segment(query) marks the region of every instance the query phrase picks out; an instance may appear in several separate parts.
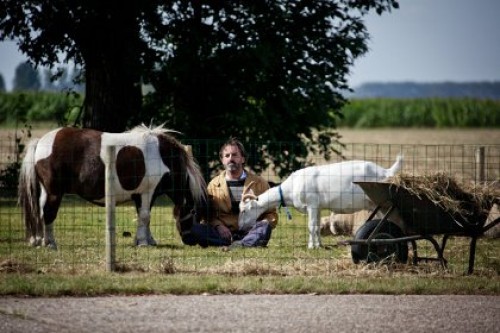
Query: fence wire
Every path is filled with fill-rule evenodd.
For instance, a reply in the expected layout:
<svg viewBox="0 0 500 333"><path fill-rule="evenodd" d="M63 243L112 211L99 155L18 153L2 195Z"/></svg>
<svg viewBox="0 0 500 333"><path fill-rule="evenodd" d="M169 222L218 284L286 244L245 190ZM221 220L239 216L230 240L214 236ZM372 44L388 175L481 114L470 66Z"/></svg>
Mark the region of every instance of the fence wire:
<svg viewBox="0 0 500 333"><path fill-rule="evenodd" d="M118 206L116 210L116 270L121 271L149 271L167 273L273 275L287 276L294 275L320 275L359 274L367 271L367 265L355 265L352 261L349 246L337 245L343 240L352 239L352 235L322 236L323 248L307 250L308 232L306 215L292 209L293 220L288 221L283 209L279 210L280 221L273 233L269 245L265 248L243 248L231 251L218 248L182 245L172 214L172 204L168 198L161 197L151 211L151 230L159 245L151 247L136 247L134 243L137 221L135 208L131 203ZM55 223L55 236L58 243L57 251L41 247L30 247L27 242L20 208L17 204L15 164L19 162L20 156L12 144L3 141L0 146L1 203L0 210L0 270L8 270L50 272L88 272L105 270L105 209L91 204L74 195L65 195ZM445 173L462 182L491 182L496 187L500 178L500 145L428 145L349 143L339 148L344 156L335 156L329 161L311 155L308 159L318 165L356 159L372 161L387 168L393 164L398 154L402 154L404 158L402 173L415 176L436 173ZM476 272L496 275L500 272L499 245L498 239L483 237L478 242L476 257ZM461 237L451 237L443 255L448 261L447 272L462 274L467 268L469 257L469 239ZM393 264L380 269L411 271L440 271L439 265L431 261L416 266ZM421 239L418 243L419 256L435 257L436 253L430 242ZM260 174L267 180L278 183L283 181L270 169ZM207 142L199 141L193 144L193 155L200 151L195 144L208 146ZM498 217L498 210L493 210L490 220ZM322 216L327 217L330 213L324 209ZM436 235L440 241L443 235ZM413 258L410 250L409 261ZM216 147L211 141L210 147Z"/></svg>

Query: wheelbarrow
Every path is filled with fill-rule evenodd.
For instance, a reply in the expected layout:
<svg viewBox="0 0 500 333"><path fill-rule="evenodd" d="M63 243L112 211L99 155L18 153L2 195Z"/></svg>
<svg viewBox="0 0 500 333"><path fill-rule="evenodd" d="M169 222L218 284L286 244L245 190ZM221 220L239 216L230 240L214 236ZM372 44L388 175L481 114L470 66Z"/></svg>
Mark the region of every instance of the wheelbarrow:
<svg viewBox="0 0 500 333"><path fill-rule="evenodd" d="M413 265L422 260L438 260L443 268L447 268L447 261L443 255L447 240L452 236L470 237L468 275L473 273L477 239L486 231L500 222L500 217L486 225L489 211L495 203L499 203L498 197L488 202L489 207L478 207L465 201L464 203L467 214L454 213L440 206L423 195L416 194L399 185L385 182L355 182L377 206L365 222L358 230L353 239L341 242L343 244L351 246L351 253L354 264L364 260L368 262L378 262L388 258L393 258L400 262L406 263L408 259L408 244L412 244L413 256ZM437 258L418 257L416 240L426 240L432 243L437 253ZM441 244L435 239L439 235L443 236ZM375 217L379 212L384 216L380 219Z"/></svg>

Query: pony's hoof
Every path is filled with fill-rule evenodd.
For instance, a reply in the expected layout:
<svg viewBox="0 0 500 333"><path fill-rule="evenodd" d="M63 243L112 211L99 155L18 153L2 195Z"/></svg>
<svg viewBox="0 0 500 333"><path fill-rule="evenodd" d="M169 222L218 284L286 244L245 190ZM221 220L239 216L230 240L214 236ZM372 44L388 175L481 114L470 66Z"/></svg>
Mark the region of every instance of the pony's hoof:
<svg viewBox="0 0 500 333"><path fill-rule="evenodd" d="M57 250L57 245L54 241L50 241L42 244L47 248L51 250Z"/></svg>
<svg viewBox="0 0 500 333"><path fill-rule="evenodd" d="M58 249L56 244L54 243L50 243L46 245L47 248L51 250L57 251L57 249Z"/></svg>
<svg viewBox="0 0 500 333"><path fill-rule="evenodd" d="M137 240L136 238L135 243L135 245L138 247L146 247L150 245L148 241L144 239L142 240Z"/></svg>
<svg viewBox="0 0 500 333"><path fill-rule="evenodd" d="M42 239L38 237L30 237L29 244L29 245L33 247L37 247L42 245Z"/></svg>

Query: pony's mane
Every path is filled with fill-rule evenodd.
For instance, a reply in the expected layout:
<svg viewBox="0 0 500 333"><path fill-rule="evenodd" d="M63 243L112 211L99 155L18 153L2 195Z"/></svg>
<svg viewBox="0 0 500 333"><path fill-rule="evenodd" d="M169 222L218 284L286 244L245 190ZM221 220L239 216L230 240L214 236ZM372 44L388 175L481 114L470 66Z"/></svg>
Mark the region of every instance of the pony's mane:
<svg viewBox="0 0 500 333"><path fill-rule="evenodd" d="M136 126L127 132L137 133L147 135L162 135L166 137L169 142L178 148L183 158L183 162L187 170L187 174L189 175L189 185L194 199L199 202L206 200L206 193L202 190L207 187L204 179L199 166L193 156L186 151L185 146L168 133L175 133L182 134L181 132L174 130L168 129L164 127L165 123L157 126L156 127L152 125L148 126L143 123Z"/></svg>
<svg viewBox="0 0 500 333"><path fill-rule="evenodd" d="M180 132L175 130L169 129L168 129L164 127L165 123L162 124L157 126L153 126L152 123L149 127L143 123L134 127L130 130L127 132L134 133L140 133L157 135L162 134L174 133L183 134Z"/></svg>

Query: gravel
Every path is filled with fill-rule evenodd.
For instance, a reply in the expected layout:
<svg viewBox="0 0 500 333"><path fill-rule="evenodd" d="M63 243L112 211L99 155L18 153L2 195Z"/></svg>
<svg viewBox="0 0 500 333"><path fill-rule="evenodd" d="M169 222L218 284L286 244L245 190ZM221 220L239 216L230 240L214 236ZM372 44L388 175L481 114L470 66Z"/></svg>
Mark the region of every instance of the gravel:
<svg viewBox="0 0 500 333"><path fill-rule="evenodd" d="M213 332L319 332L325 331L342 332L487 332L497 332L500 325L500 296L462 296L452 295L438 296L336 295L203 295L188 296L158 295L154 296L131 296L43 298L30 298L8 297L0 298L0 332L10 333L67 332Z"/></svg>

